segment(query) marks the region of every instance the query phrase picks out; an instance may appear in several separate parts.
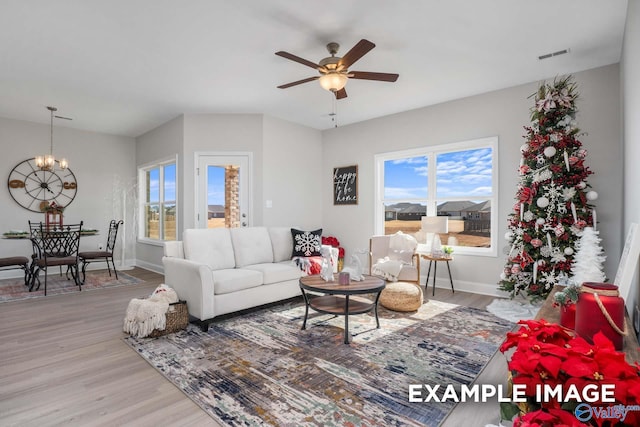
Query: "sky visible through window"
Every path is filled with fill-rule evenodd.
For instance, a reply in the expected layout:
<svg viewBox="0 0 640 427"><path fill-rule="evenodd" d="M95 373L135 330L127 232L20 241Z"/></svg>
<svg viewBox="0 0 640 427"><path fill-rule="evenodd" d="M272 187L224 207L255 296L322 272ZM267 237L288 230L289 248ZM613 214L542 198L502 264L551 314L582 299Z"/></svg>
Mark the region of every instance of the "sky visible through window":
<svg viewBox="0 0 640 427"><path fill-rule="evenodd" d="M224 192L225 186L225 168L220 166L208 166L207 179L208 177L207 188L207 195L208 205L220 205L224 206L225 202L225 196Z"/></svg>
<svg viewBox="0 0 640 427"><path fill-rule="evenodd" d="M475 149L437 154L436 178L437 198L450 198L474 196L489 196L492 192L492 148L487 148ZM426 199L428 195L428 159L426 155L408 158L385 161L384 170L384 198L388 200L397 199Z"/></svg>
<svg viewBox="0 0 640 427"><path fill-rule="evenodd" d="M164 200L171 201L176 201L176 164L169 164L164 167ZM149 189L149 203L159 203L160 199L160 168L154 168L148 171Z"/></svg>

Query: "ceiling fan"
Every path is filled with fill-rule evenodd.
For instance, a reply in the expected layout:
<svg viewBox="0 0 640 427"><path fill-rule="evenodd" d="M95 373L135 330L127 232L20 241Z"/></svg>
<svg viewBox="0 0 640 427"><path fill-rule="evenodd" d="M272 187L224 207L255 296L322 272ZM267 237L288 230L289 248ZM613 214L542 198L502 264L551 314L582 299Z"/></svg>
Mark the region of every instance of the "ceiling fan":
<svg viewBox="0 0 640 427"><path fill-rule="evenodd" d="M337 99L347 98L347 94L344 88L349 78L356 79L371 80L391 82L395 82L400 75L397 74L359 71L349 71L348 68L376 46L375 44L363 38L350 50L342 57L335 56L339 49L339 44L334 42L327 44L327 49L331 56L325 58L316 63L309 61L287 52L281 51L274 53L277 55L291 60L315 69L320 73L320 75L296 81L278 86L278 88L283 89L316 80L319 80L320 85L325 89L334 93Z"/></svg>

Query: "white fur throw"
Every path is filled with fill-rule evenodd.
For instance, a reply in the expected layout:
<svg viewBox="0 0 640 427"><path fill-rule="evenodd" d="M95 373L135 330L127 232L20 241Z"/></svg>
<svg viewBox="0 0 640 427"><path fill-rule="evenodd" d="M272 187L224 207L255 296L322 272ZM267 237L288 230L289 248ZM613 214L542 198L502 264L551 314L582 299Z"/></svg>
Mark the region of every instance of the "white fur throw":
<svg viewBox="0 0 640 427"><path fill-rule="evenodd" d="M154 291L149 298L143 299L132 299L129 303L124 321L123 331L139 338L145 337L151 334L154 329L163 330L166 328L166 315L170 303L178 302L178 297L176 291L164 284L160 284Z"/></svg>
<svg viewBox="0 0 640 427"><path fill-rule="evenodd" d="M401 270L404 264L403 262L397 260L393 260L388 257L382 258L384 259L379 259L376 264L373 265L372 270L372 274L382 277L389 281L397 281Z"/></svg>

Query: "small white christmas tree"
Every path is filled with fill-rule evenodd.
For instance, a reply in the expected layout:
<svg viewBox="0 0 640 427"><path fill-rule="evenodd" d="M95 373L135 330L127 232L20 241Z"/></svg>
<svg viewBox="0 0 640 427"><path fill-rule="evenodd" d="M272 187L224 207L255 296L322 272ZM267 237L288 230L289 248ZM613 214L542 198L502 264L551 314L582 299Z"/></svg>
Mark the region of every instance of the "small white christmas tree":
<svg viewBox="0 0 640 427"><path fill-rule="evenodd" d="M572 275L572 281L578 286L585 282L604 282L606 277L603 271L603 263L606 258L600 245L601 240L599 237L599 232L590 227L585 227L579 239L576 244L576 254L574 258L574 263L571 269Z"/></svg>

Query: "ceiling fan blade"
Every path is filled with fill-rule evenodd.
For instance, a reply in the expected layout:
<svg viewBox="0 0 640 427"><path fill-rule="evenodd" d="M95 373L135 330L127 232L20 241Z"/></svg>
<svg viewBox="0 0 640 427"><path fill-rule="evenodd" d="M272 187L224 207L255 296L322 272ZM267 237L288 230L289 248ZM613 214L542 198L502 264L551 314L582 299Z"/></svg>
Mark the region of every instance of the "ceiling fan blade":
<svg viewBox="0 0 640 427"><path fill-rule="evenodd" d="M284 89L294 86L312 81L319 79L319 76L313 76L315 77L311 77L297 81L277 86L277 88Z"/></svg>
<svg viewBox="0 0 640 427"><path fill-rule="evenodd" d="M281 51L274 53L277 55L293 61L307 66L316 69L321 68L320 65L307 60L287 52Z"/></svg>
<svg viewBox="0 0 640 427"><path fill-rule="evenodd" d="M343 88L341 89L334 93L336 94L335 95L336 99L342 99L347 97L347 94L345 89Z"/></svg>
<svg viewBox="0 0 640 427"><path fill-rule="evenodd" d="M398 74L384 73L371 72L353 71L348 72L350 78L356 79L373 80L390 82L394 82L398 79L399 75Z"/></svg>
<svg viewBox="0 0 640 427"><path fill-rule="evenodd" d="M348 68L354 63L376 46L375 44L365 39L362 39L338 61L338 67Z"/></svg>

